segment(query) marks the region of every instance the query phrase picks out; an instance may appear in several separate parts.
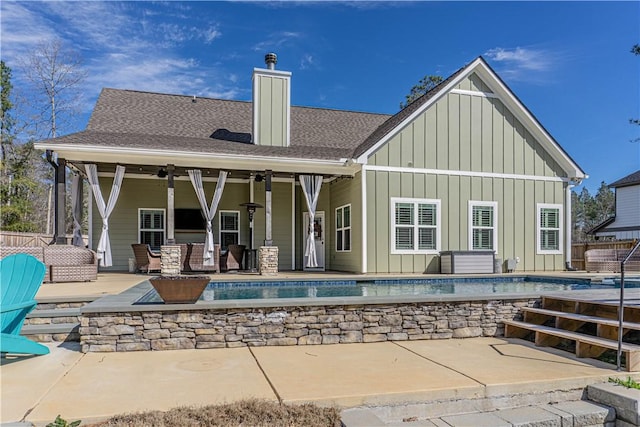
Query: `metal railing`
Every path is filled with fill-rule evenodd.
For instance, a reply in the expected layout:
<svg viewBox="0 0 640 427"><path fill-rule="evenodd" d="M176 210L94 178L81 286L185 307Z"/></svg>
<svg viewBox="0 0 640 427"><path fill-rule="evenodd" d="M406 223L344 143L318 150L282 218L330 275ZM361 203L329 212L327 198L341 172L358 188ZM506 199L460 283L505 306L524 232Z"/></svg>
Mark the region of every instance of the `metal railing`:
<svg viewBox="0 0 640 427"><path fill-rule="evenodd" d="M617 361L617 370L620 371L621 369L622 345L623 334L624 312L624 291L625 269L625 265L632 255L637 251L640 246L640 239L621 262L621 274L620 293L620 297L618 313L618 338ZM625 362L629 365L629 359Z"/></svg>

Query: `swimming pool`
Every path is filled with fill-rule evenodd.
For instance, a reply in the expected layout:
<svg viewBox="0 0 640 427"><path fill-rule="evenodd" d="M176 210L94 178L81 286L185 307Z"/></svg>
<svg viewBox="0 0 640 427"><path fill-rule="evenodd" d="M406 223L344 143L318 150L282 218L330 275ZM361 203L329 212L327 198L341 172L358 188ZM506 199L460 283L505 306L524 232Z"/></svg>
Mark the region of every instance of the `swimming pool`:
<svg viewBox="0 0 640 427"><path fill-rule="evenodd" d="M477 295L515 293L533 293L555 291L589 289L610 289L616 285L592 284L589 279L573 279L525 276L515 277L463 278L387 279L380 279L364 281L348 280L275 281L215 282L210 282L200 298L203 301L217 301L230 300L308 298L409 296L414 295ZM152 289L135 302L138 304L157 304L162 302L156 291Z"/></svg>

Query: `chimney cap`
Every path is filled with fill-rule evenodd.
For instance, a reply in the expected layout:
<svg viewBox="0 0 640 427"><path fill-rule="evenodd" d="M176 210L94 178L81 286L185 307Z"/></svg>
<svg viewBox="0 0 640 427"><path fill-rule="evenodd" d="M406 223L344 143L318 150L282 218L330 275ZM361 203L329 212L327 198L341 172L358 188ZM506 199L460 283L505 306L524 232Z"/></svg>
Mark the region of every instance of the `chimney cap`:
<svg viewBox="0 0 640 427"><path fill-rule="evenodd" d="M271 52L272 53L267 53L265 56L265 62L267 66L267 68L271 70L275 69L275 65L277 62L277 56L276 54Z"/></svg>

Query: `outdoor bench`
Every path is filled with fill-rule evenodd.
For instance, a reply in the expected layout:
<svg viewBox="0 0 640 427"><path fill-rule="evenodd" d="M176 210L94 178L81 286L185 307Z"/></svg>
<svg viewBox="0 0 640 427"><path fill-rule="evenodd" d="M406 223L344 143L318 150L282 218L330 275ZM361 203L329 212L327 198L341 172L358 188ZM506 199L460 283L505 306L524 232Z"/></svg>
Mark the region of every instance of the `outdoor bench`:
<svg viewBox="0 0 640 427"><path fill-rule="evenodd" d="M45 264L47 268L44 281L47 282L62 282L89 281L97 279L98 263L97 257L95 252L89 249L68 245L52 245L45 247L0 247L0 259L12 254L21 253L32 255Z"/></svg>

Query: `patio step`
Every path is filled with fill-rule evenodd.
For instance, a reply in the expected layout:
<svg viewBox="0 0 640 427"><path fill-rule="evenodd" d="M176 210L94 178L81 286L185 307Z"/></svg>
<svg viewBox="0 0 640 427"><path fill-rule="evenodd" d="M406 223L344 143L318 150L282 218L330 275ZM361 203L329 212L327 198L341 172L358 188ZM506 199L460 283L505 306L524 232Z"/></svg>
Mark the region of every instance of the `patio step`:
<svg viewBox="0 0 640 427"><path fill-rule="evenodd" d="M74 323L60 323L36 325L25 325L21 330L21 335L38 342L50 342L73 341L79 341L80 338L79 333L80 322Z"/></svg>
<svg viewBox="0 0 640 427"><path fill-rule="evenodd" d="M25 336L32 340L39 342L79 341L80 337L79 335L80 317L82 307L95 298L87 297L61 297L56 298L49 298L38 301L38 305L26 316L24 325L21 330L21 335Z"/></svg>
<svg viewBox="0 0 640 427"><path fill-rule="evenodd" d="M617 319L611 319L588 315L539 308L527 307L521 307L523 313L525 322L539 324L544 324L546 321L555 319L557 329L564 323L563 329L569 329L581 325L588 323L593 323L601 329L608 328L615 328L615 331L599 331L598 336L603 337L608 336L617 338L617 328L619 324ZM624 321L623 324L623 329L628 330L640 330L640 323ZM573 325L568 324L575 321Z"/></svg>
<svg viewBox="0 0 640 427"><path fill-rule="evenodd" d="M35 324L58 323L65 323L63 322L56 322L52 319L67 318L74 318L79 321L80 312L80 308L57 308L55 309L36 309L27 314L26 319L38 319L45 320L44 322L38 322L36 321L32 322L26 321L25 324ZM47 322L46 320L51 320Z"/></svg>
<svg viewBox="0 0 640 427"><path fill-rule="evenodd" d="M618 346L617 341L552 327L511 320L505 320L505 337L525 338L532 331L535 335L535 344L538 346L548 346L552 347L558 345L562 339L575 342L575 353L577 357L585 357L598 358L606 349L617 350ZM638 371L640 368L640 345L622 343L622 351L626 358L626 367L627 371Z"/></svg>
<svg viewBox="0 0 640 427"><path fill-rule="evenodd" d="M587 295L583 297L552 295L542 297L542 308L522 307L523 321L505 320L505 337L513 337L533 340L537 346L559 347L569 341L575 343L575 354L579 357L599 358L608 350L618 350L618 313L619 307L617 301ZM628 371L637 371L640 367L640 347L637 343L640 336L640 307L632 303L624 305L624 314L622 351L626 359L625 365Z"/></svg>
<svg viewBox="0 0 640 427"><path fill-rule="evenodd" d="M428 427L445 426L449 427L478 426L512 426L545 427L553 425L562 426L594 426L612 427L616 425L616 410L610 407L589 401L580 400L530 406L508 408L491 411L454 414L425 418L418 416L411 417L405 416L401 419L384 416L390 413L384 407L374 408L356 408L343 410L340 418L344 427L398 427L421 426ZM416 413L421 412L413 408Z"/></svg>

